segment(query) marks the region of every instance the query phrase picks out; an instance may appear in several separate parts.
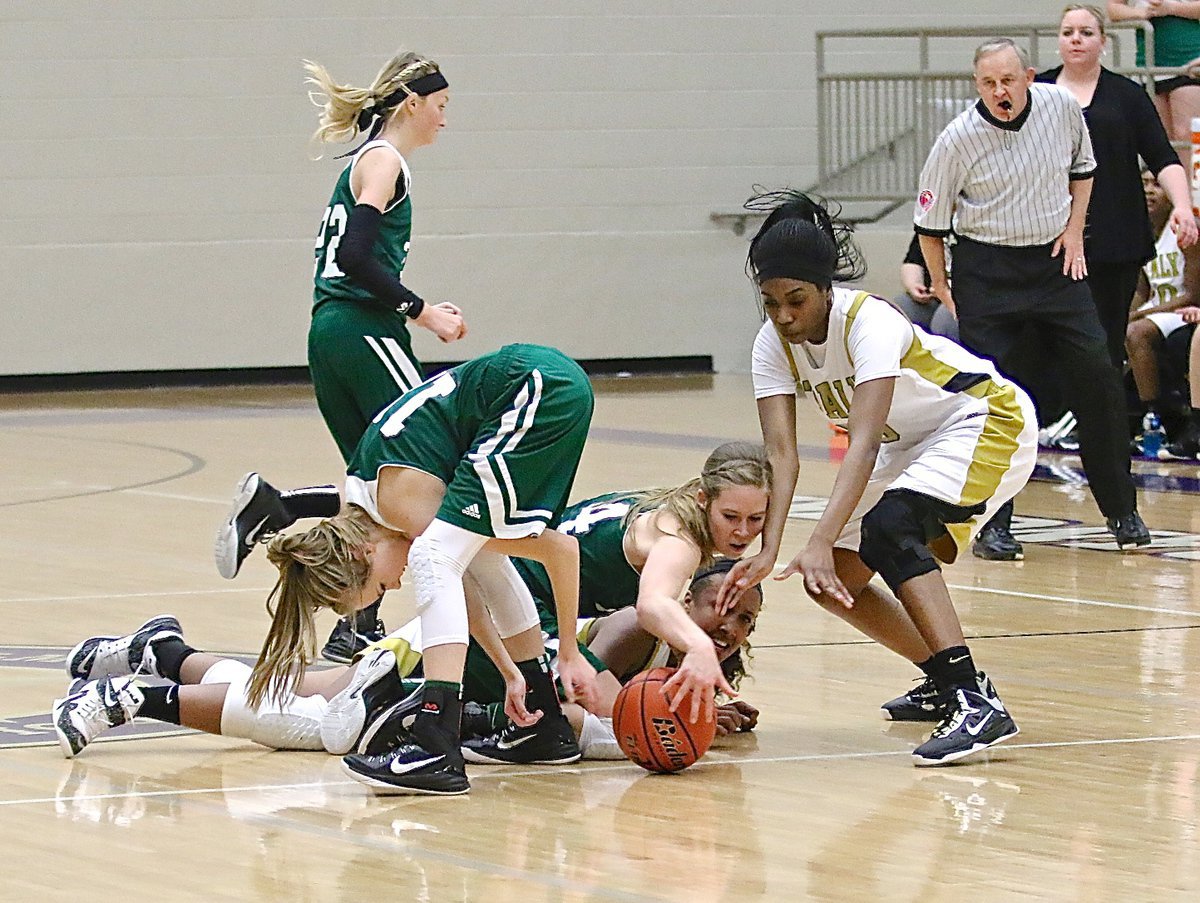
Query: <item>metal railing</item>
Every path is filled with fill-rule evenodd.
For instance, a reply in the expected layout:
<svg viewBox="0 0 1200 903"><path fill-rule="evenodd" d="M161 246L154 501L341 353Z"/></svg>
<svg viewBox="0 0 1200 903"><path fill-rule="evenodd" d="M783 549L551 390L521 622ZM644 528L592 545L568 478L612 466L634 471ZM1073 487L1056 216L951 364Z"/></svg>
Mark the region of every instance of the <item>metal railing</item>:
<svg viewBox="0 0 1200 903"><path fill-rule="evenodd" d="M916 197L920 170L938 134L959 113L979 99L967 63L976 45L990 37L1009 36L1028 48L1033 67L1043 69L1053 57L1046 44L1056 45L1058 26L1019 27L1003 25L950 28L889 28L823 31L816 33L817 129L817 180L808 190L843 203L844 218L858 222L874 222ZM1111 57L1106 67L1142 82L1151 93L1155 74L1179 74L1176 69L1154 67L1154 28L1146 22L1109 23ZM1140 31L1144 34L1146 66L1123 65L1124 44L1120 35ZM710 218L742 234L749 223L762 215L735 209L714 210Z"/></svg>

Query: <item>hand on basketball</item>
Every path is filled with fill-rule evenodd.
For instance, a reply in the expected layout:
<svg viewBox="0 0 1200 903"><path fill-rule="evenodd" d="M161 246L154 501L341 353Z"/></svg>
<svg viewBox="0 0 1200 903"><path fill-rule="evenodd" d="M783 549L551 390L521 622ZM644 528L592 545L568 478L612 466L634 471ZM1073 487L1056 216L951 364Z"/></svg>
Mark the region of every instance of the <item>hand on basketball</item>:
<svg viewBox="0 0 1200 903"><path fill-rule="evenodd" d="M741 700L734 700L717 706L717 734L722 735L753 730L757 723L760 710Z"/></svg>
<svg viewBox="0 0 1200 903"><path fill-rule="evenodd" d="M806 591L814 599L822 595L827 595L840 603L848 609L853 607L854 599L836 572L831 544L811 539L806 546L775 579L781 580L798 573L802 574Z"/></svg>
<svg viewBox="0 0 1200 903"><path fill-rule="evenodd" d="M670 702L670 712L681 711L681 706L690 698L690 705L682 709L688 720L694 723L701 720L708 722L712 720L714 710L715 696L717 691L733 696L735 691L726 679L721 669L711 642L706 642L703 647L698 647L688 652L677 670L663 685L663 691Z"/></svg>
<svg viewBox="0 0 1200 903"><path fill-rule="evenodd" d="M573 654L563 654L563 649L567 648L564 643L558 658L558 675L568 701L577 703L585 708L591 708L596 695L596 671L590 662L576 649Z"/></svg>
<svg viewBox="0 0 1200 903"><path fill-rule="evenodd" d="M742 592L759 584L770 574L775 562L775 556L766 552L760 552L753 557L737 561L726 575L717 596L716 607L717 613L723 615L731 609Z"/></svg>
<svg viewBox="0 0 1200 903"><path fill-rule="evenodd" d="M517 671L514 676L506 678L506 691L504 709L506 715L516 724L521 727L528 727L536 723L542 716L542 712L531 713L525 706L525 700L527 689L527 685L523 676Z"/></svg>
<svg viewBox="0 0 1200 903"><path fill-rule="evenodd" d="M467 328L460 310L454 305L449 302L443 302L436 304L426 304L420 315L415 318L414 322L432 332L444 343L449 343L465 337L467 333Z"/></svg>

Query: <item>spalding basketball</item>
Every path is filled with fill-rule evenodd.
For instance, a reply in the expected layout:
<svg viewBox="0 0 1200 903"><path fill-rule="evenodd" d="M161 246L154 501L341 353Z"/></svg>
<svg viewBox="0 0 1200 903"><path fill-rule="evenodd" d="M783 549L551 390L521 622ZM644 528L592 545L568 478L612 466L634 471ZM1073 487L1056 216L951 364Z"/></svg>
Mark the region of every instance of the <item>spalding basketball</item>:
<svg viewBox="0 0 1200 903"><path fill-rule="evenodd" d="M636 675L618 692L613 709L613 728L621 749L630 760L651 772L670 773L681 771L696 762L710 747L716 732L716 712L710 708L707 722L702 711L697 722L689 722L691 698L683 700L677 712L671 712L663 685L677 669L671 668L657 668Z"/></svg>

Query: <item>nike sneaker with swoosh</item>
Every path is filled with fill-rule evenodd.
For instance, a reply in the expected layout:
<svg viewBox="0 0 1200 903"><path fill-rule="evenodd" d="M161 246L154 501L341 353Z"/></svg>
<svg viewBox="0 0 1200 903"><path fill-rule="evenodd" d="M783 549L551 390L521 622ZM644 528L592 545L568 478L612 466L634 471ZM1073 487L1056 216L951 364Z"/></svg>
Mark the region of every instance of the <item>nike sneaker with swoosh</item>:
<svg viewBox="0 0 1200 903"><path fill-rule="evenodd" d="M894 721L939 723L949 714L951 697L940 692L931 678L925 677L913 689L902 695L882 704L881 713L885 719ZM977 673L981 693L987 696L995 696L995 691L985 673L981 671Z"/></svg>
<svg viewBox="0 0 1200 903"><path fill-rule="evenodd" d="M321 652L321 657L328 661L343 664L350 664L355 656L367 648L370 644L380 642L387 634L386 626L378 616L382 598L350 617L344 617L338 620Z"/></svg>
<svg viewBox="0 0 1200 903"><path fill-rule="evenodd" d="M214 545L214 560L221 577L233 579L256 543L264 541L293 523L282 501L280 492L252 471L243 476L236 487L234 501L229 515L218 529Z"/></svg>
<svg viewBox="0 0 1200 903"><path fill-rule="evenodd" d="M134 676L122 676L87 682L74 689L64 698L55 701L52 710L52 721L61 748L66 758L73 758L100 734L114 727L127 723L133 719L145 699L141 690L134 684Z"/></svg>
<svg viewBox="0 0 1200 903"><path fill-rule="evenodd" d="M183 638L181 625L174 616L160 615L148 620L132 633L122 637L98 636L84 640L73 648L66 658L66 670L72 678L87 681L108 677L144 674L161 678L152 643L165 638Z"/></svg>
<svg viewBox="0 0 1200 903"><path fill-rule="evenodd" d="M520 727L511 722L502 730L487 737L467 740L462 743L462 753L466 761L479 764L526 764L557 765L574 763L581 758L581 752L570 724L564 716L546 714L531 727Z"/></svg>
<svg viewBox="0 0 1200 903"><path fill-rule="evenodd" d="M383 755L352 754L343 757L343 769L349 776L371 788L375 793L383 795L458 795L466 793L470 787L461 755L455 750L440 754L431 752L414 741L410 741Z"/></svg>
<svg viewBox="0 0 1200 903"><path fill-rule="evenodd" d="M955 690L950 712L933 732L929 740L917 747L913 753L914 763L918 766L938 766L957 761L1017 735L1019 729L988 681L989 694L961 689Z"/></svg>

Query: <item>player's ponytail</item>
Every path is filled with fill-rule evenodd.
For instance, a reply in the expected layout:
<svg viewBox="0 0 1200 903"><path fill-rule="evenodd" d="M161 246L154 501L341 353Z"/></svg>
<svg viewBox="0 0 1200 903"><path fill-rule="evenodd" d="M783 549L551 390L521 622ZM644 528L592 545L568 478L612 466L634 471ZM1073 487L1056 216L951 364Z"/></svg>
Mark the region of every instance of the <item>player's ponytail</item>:
<svg viewBox="0 0 1200 903"><path fill-rule="evenodd" d="M324 520L308 531L274 536L267 545L268 559L279 569L279 577L266 602L272 622L249 682L248 698L251 706L257 706L267 697L282 699L293 692L315 652L316 634L314 615L318 609L329 608L344 616L352 613L346 601L349 594L365 585L369 568L363 553L374 524L364 509L347 504L337 516Z"/></svg>

